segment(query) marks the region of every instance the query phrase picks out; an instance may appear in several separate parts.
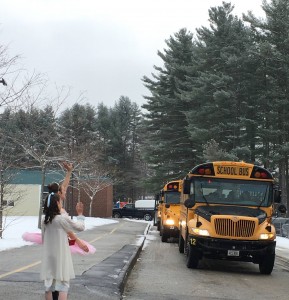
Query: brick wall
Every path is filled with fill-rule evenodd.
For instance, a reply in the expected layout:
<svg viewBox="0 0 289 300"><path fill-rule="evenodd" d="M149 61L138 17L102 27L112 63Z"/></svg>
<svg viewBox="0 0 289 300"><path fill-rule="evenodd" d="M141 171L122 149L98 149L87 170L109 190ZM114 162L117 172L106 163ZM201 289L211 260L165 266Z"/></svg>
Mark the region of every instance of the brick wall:
<svg viewBox="0 0 289 300"><path fill-rule="evenodd" d="M113 186L111 185L98 192L96 195L92 205L92 213L91 217L99 217L106 218L112 216L113 200ZM72 191L70 187L67 193L67 206L66 208L70 215L75 215L75 207L77 202L78 196L78 191ZM82 191L80 193L80 198L84 205L84 215L88 217L89 215L89 206L90 200L88 196Z"/></svg>

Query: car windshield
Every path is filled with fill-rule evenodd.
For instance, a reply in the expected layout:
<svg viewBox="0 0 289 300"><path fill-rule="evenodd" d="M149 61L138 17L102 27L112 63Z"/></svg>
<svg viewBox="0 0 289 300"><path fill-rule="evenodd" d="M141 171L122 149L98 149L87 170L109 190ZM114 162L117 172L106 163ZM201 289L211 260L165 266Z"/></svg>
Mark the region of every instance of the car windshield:
<svg viewBox="0 0 289 300"><path fill-rule="evenodd" d="M164 200L166 200L163 202L167 203L172 204L179 204L180 202L180 192L165 192L165 196Z"/></svg>
<svg viewBox="0 0 289 300"><path fill-rule="evenodd" d="M272 204L272 184L269 182L260 182L256 181L236 180L225 179L209 178L197 178L192 181L191 186L191 195L195 195L195 202L204 202L210 204L216 203L217 204L229 204L240 205L259 206L266 207Z"/></svg>

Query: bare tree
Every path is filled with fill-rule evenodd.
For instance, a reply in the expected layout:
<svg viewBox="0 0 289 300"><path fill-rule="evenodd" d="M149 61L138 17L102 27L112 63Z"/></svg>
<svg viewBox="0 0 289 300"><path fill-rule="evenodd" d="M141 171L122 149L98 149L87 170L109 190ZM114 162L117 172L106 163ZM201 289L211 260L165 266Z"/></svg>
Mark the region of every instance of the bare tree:
<svg viewBox="0 0 289 300"><path fill-rule="evenodd" d="M40 74L34 73L30 75L23 69L18 67L18 63L20 59L19 55L11 57L9 55L7 46L0 45L0 102L0 107L20 107L23 103L23 97L26 92L31 88L39 85L42 80L42 76Z"/></svg>
<svg viewBox="0 0 289 300"><path fill-rule="evenodd" d="M89 217L93 216L92 215L92 206L96 198L97 193L106 188L116 183L116 179L112 177L111 171L100 166L95 165L90 167L90 170L87 170L79 180L79 185L81 190L83 190L85 194L89 197L90 200L89 205Z"/></svg>

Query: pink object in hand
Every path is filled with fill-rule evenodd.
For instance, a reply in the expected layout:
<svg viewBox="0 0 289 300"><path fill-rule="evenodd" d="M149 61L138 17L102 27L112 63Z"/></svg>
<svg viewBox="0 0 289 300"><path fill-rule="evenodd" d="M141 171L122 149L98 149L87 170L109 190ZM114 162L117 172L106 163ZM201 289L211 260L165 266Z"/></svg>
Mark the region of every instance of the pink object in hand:
<svg viewBox="0 0 289 300"><path fill-rule="evenodd" d="M88 252L83 251L75 242L75 240L69 240L69 244L71 253L74 254L79 254L83 255L94 254L96 250L94 246L91 245L87 242L82 240L82 242L86 244L89 250ZM42 238L41 233L33 233L25 232L22 236L23 240L37 244L42 244Z"/></svg>

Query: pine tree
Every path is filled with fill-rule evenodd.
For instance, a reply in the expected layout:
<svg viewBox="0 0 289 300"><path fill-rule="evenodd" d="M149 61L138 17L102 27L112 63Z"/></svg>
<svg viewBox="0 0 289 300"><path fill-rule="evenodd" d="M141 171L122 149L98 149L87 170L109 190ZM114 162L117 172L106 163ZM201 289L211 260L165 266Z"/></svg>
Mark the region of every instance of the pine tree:
<svg viewBox="0 0 289 300"><path fill-rule="evenodd" d="M239 158L249 161L254 160L255 143L251 143L255 137L254 127L255 117L254 111L250 108L254 106L249 90L250 84L249 80L251 69L247 66L251 65L247 56L251 43L249 32L240 19L232 14L234 7L229 3L223 2L223 6L216 7L209 10L210 24L210 28L202 27L197 30L196 66L193 70L193 72L188 78L188 83L191 87L191 91L184 93L184 97L187 99L190 108L187 114L190 134L192 139L196 141L199 146L198 153L201 159L202 145L214 138L227 152L238 153Z"/></svg>
<svg viewBox="0 0 289 300"><path fill-rule="evenodd" d="M141 192L139 182L143 179L142 170L137 167L143 164L139 152L139 134L138 132L140 124L141 113L137 104L132 102L128 97L121 96L114 106L110 111L110 124L108 148L107 154L109 155L112 163L115 162L117 167L117 173L118 181L114 186L114 192L115 198L120 198L124 197L134 200L139 197Z"/></svg>
<svg viewBox="0 0 289 300"><path fill-rule="evenodd" d="M264 146L265 166L272 169L277 168L280 172L280 183L282 187L284 198L289 194L288 178L288 169L289 165L288 161L289 117L289 42L288 34L289 30L289 4L288 0L272 0L270 3L264 2L262 7L266 14L266 20L258 20L252 13L245 16L245 20L249 22L256 35L263 63L264 82L265 88L263 92L263 96L265 107L264 116L261 130Z"/></svg>
<svg viewBox="0 0 289 300"><path fill-rule="evenodd" d="M160 67L154 66L157 74L152 74L153 80L144 75L143 82L152 95L146 97L147 103L142 106L147 111L144 115L144 126L146 134L145 142L143 146L146 159L154 171L154 173L149 182L151 187L157 192L167 180L182 178L192 166L195 162L194 145L189 138L187 130L188 124L185 115L187 109L186 102L182 100L181 92L186 89L187 66L191 65L193 58L193 35L185 29L182 29L166 40L167 48L162 52L158 51L158 56L163 60L164 66Z"/></svg>

